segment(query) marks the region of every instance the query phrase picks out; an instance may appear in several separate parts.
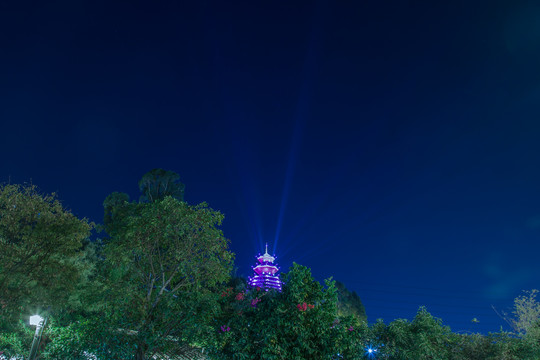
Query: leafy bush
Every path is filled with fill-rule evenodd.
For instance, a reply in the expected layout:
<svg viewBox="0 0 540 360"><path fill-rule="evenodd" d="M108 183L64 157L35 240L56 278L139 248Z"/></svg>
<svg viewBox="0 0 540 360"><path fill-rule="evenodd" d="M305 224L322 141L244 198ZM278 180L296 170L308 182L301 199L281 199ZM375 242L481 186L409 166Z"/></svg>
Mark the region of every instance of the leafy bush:
<svg viewBox="0 0 540 360"><path fill-rule="evenodd" d="M14 326L10 327L9 331L5 330L0 333L0 360L3 356L8 359L14 358L15 359L23 359L28 353L30 349L30 345L33 338L34 333L31 328L22 321L18 321Z"/></svg>
<svg viewBox="0 0 540 360"><path fill-rule="evenodd" d="M328 280L325 288L312 278L310 270L295 263L288 273L282 275L284 285L281 293L273 290L266 291L258 288L237 292L228 287L222 294L222 316L215 322L216 347L211 351L217 359L326 359L337 353L335 337L336 329L332 328L337 312L336 304L337 298L336 290L333 282Z"/></svg>

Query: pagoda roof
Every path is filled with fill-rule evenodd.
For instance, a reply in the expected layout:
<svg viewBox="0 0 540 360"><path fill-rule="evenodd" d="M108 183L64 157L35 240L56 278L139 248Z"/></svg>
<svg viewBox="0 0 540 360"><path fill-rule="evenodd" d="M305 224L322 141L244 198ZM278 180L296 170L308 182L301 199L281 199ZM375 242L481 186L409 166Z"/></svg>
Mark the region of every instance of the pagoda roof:
<svg viewBox="0 0 540 360"><path fill-rule="evenodd" d="M260 263L269 262L269 263L273 263L275 259L275 257L271 256L268 252L268 246L266 243L266 248L265 253L257 258L258 259Z"/></svg>
<svg viewBox="0 0 540 360"><path fill-rule="evenodd" d="M258 265L253 268L255 272L259 273L260 274L264 272L273 274L277 272L278 270L277 266L273 265L270 265L264 264L262 265Z"/></svg>

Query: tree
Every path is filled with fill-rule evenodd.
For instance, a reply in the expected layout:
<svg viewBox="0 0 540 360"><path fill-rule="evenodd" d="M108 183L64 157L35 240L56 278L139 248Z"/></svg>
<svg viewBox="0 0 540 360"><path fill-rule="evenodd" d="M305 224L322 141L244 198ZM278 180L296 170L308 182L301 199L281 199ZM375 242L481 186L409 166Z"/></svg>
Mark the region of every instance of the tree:
<svg viewBox="0 0 540 360"><path fill-rule="evenodd" d="M145 174L143 176L139 182L139 188L142 194L141 201L147 201L151 202L163 199L167 196L171 196L181 201L184 201L184 195L185 185L180 182L180 178L177 173L158 168L152 170Z"/></svg>
<svg viewBox="0 0 540 360"><path fill-rule="evenodd" d="M351 316L355 318L359 322L367 322L367 318L364 305L362 303L360 298L356 292L352 292L347 289L343 283L336 281L335 285L337 290L338 300L337 304L338 308L338 315L343 317L347 316Z"/></svg>
<svg viewBox="0 0 540 360"><path fill-rule="evenodd" d="M85 280L92 268L91 264L86 258L86 249L87 241L92 225L85 219L80 220L62 206L54 194L42 196L34 185L22 185L11 184L0 186L0 348L7 357L20 355L22 350L28 351L33 332L27 325L28 315L46 310L47 315L58 313L71 306L76 300L74 294L76 287Z"/></svg>
<svg viewBox="0 0 540 360"><path fill-rule="evenodd" d="M93 225L85 219L79 219L63 207L54 194L48 195L41 195L34 185L10 185L0 186L0 260L0 318L6 319L9 315L17 317L24 310L53 307L62 307L85 272L88 264L84 261L85 254L83 247Z"/></svg>
<svg viewBox="0 0 540 360"><path fill-rule="evenodd" d="M449 354L450 350L447 344L447 339L450 333L450 328L442 325L441 320L433 317L423 306L418 311L413 321L408 321L404 319L398 319L386 326L379 320L373 327L373 338L378 340L378 344L381 354L383 353L391 359L401 360L416 359L422 359L445 360L450 359Z"/></svg>
<svg viewBox="0 0 540 360"><path fill-rule="evenodd" d="M223 215L209 208L205 203L193 206L167 195L163 200L155 199L148 203L129 203L125 201L105 201L105 204L117 203L109 209L112 215L105 229L111 237L105 242L104 252L107 289L105 294L110 300L107 311L114 334L114 339L110 338L104 341L117 340L135 353L135 359L144 359L145 354L177 347L191 341L206 330L205 326L214 310L217 297L213 289L219 284L228 280L234 254L228 251L228 242L218 227L222 223Z"/></svg>
<svg viewBox="0 0 540 360"><path fill-rule="evenodd" d="M520 339L513 334L502 332L485 335L477 334L466 334L452 333L449 327L443 325L441 320L434 317L422 306L412 321L398 319L386 325L379 319L371 328L371 342L377 349L377 358L401 360L418 359L447 360L529 360L538 359L540 354L538 345L524 339Z"/></svg>
<svg viewBox="0 0 540 360"><path fill-rule="evenodd" d="M114 231L120 227L120 223L124 220L128 218L126 212L127 211L133 209L133 207L125 206L129 204L129 195L123 193L117 192L113 192L106 198L103 204L104 210L104 227L108 234L112 236Z"/></svg>
<svg viewBox="0 0 540 360"><path fill-rule="evenodd" d="M530 291L524 291L524 295L517 297L514 301L514 309L513 311L514 317L510 322L513 326L514 330L523 336L528 336L540 341L540 304L536 299L539 290L534 289Z"/></svg>
<svg viewBox="0 0 540 360"><path fill-rule="evenodd" d="M448 334L442 339L445 343L448 351L445 359L452 360L535 360L539 358L540 354L537 346L530 342L515 336L515 334L500 331L500 333L491 333L487 335L477 334L464 334L452 333Z"/></svg>

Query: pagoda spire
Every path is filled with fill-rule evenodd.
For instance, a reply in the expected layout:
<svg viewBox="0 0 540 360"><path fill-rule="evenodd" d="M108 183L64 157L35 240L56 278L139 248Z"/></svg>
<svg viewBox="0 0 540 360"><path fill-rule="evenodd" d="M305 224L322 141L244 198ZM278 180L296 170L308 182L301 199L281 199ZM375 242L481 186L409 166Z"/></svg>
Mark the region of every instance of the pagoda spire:
<svg viewBox="0 0 540 360"><path fill-rule="evenodd" d="M281 281L278 274L279 268L274 264L275 256L270 255L268 252L268 245L266 242L265 253L257 257L258 263L256 266L252 267L254 271L253 277L250 277L248 282L251 287L259 287L267 290L271 288L281 291L282 282Z"/></svg>

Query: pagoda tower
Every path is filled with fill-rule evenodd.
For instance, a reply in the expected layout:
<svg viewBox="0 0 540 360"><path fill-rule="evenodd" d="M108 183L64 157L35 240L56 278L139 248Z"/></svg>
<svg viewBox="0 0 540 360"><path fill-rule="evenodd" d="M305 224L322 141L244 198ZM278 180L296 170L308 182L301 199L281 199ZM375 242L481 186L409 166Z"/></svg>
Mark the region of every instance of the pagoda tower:
<svg viewBox="0 0 540 360"><path fill-rule="evenodd" d="M275 256L271 256L268 252L268 244L266 244L265 254L257 256L258 263L256 266L252 267L255 273L254 276L249 278L248 283L251 287L259 287L263 289L267 290L271 288L281 291L282 283L279 277L278 272L279 268L274 264Z"/></svg>

